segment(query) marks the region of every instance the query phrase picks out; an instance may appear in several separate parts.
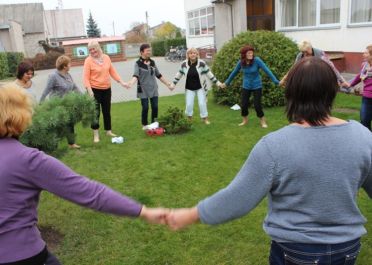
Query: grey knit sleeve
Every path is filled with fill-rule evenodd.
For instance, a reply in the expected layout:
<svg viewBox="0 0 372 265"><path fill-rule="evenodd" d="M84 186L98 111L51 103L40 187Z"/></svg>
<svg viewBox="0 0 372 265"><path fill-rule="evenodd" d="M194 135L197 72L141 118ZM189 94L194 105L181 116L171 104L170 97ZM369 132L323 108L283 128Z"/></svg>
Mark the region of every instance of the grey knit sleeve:
<svg viewBox="0 0 372 265"><path fill-rule="evenodd" d="M53 90L55 82L55 74L50 74L52 75L49 75L46 87L45 88L40 99L40 102L43 102L50 92Z"/></svg>
<svg viewBox="0 0 372 265"><path fill-rule="evenodd" d="M225 188L219 191L213 195L201 201L197 206L201 222L212 225L224 223L243 216L253 210L270 191L275 173L275 163L264 140L261 140L254 148L251 152L248 158L234 180Z"/></svg>

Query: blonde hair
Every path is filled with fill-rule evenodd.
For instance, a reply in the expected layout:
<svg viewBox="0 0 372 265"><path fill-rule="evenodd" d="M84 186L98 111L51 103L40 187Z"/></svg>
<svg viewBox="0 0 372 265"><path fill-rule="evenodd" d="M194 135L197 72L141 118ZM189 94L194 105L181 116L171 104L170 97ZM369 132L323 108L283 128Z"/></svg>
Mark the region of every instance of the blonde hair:
<svg viewBox="0 0 372 265"><path fill-rule="evenodd" d="M68 56L64 55L62 55L58 57L56 61L56 66L57 70L63 70L64 68L64 67L68 66L68 65L71 61L71 60Z"/></svg>
<svg viewBox="0 0 372 265"><path fill-rule="evenodd" d="M2 87L0 87L0 138L9 138L14 137L18 138L27 128L31 124L32 120L33 108L33 102L31 97L24 89L20 88L14 84L6 84Z"/></svg>
<svg viewBox="0 0 372 265"><path fill-rule="evenodd" d="M100 45L98 41L94 40L91 40L88 44L88 50L93 49L94 49L100 53L101 54L103 53Z"/></svg>
<svg viewBox="0 0 372 265"><path fill-rule="evenodd" d="M370 46L369 44L366 48L369 53L369 57L368 60L370 61L372 58L372 43Z"/></svg>
<svg viewBox="0 0 372 265"><path fill-rule="evenodd" d="M199 58L199 52L196 48L192 47L188 49L186 53L187 54L187 58L189 61L189 54L193 52L195 52L197 54L197 58Z"/></svg>
<svg viewBox="0 0 372 265"><path fill-rule="evenodd" d="M302 52L306 51L310 48L311 50L312 46L312 45L310 41L306 40L302 40L298 45L298 49Z"/></svg>

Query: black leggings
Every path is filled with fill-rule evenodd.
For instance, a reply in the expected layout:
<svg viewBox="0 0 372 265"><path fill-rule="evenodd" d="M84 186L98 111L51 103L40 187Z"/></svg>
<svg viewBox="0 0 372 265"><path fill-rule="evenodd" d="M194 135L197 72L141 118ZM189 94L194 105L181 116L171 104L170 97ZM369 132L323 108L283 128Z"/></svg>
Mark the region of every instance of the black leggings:
<svg viewBox="0 0 372 265"><path fill-rule="evenodd" d="M98 89L92 88L92 92L93 91L96 104L96 116L91 126L92 129L95 130L99 129L99 120L101 109L102 106L102 111L104 123L104 129L107 131L111 130L111 88L105 89Z"/></svg>
<svg viewBox="0 0 372 265"><path fill-rule="evenodd" d="M148 116L149 106L149 102L148 98L143 98L141 99L142 111L142 124L143 126L148 125ZM158 97L153 97L151 98L150 99L152 112L151 115L151 121L152 123L157 119L158 115Z"/></svg>
<svg viewBox="0 0 372 265"><path fill-rule="evenodd" d="M40 253L30 258L23 260L15 262L7 263L0 263L0 265L61 265L61 264L57 258L51 253L48 250L46 246Z"/></svg>
<svg viewBox="0 0 372 265"><path fill-rule="evenodd" d="M254 101L254 107L258 118L260 118L264 117L264 113L262 109L262 105L261 101L262 95L262 88L255 90L250 90L242 88L241 99L241 114L243 117L247 117L249 113L248 109L250 104L249 105L251 93L252 95L253 93Z"/></svg>

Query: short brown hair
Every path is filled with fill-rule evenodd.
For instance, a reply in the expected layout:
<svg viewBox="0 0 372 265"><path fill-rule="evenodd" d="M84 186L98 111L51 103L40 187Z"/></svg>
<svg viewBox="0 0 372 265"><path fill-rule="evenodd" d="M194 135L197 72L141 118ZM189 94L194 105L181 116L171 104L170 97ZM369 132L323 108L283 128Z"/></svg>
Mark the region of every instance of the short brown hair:
<svg viewBox="0 0 372 265"><path fill-rule="evenodd" d="M56 61L56 66L57 70L61 71L62 70L71 62L71 60L68 56L64 55L62 55L58 57Z"/></svg>
<svg viewBox="0 0 372 265"><path fill-rule="evenodd" d="M372 57L372 43L370 46L369 44L366 48L369 53L369 59L371 59Z"/></svg>
<svg viewBox="0 0 372 265"><path fill-rule="evenodd" d="M10 137L18 138L27 128L31 124L33 111L33 102L31 96L23 89L13 84L7 84L0 88L0 138L12 138Z"/></svg>
<svg viewBox="0 0 372 265"><path fill-rule="evenodd" d="M306 57L297 63L289 72L286 84L285 96L287 100L286 109L287 118L291 122L301 123L306 122L313 126L317 126L324 125L324 123L331 114L331 109L338 90L339 89L336 75L330 65L319 58L315 57Z"/></svg>
<svg viewBox="0 0 372 265"><path fill-rule="evenodd" d="M17 73L16 78L21 81L24 75L24 74L30 71L32 71L34 75L34 68L32 64L28 62L24 61L20 63L17 68Z"/></svg>

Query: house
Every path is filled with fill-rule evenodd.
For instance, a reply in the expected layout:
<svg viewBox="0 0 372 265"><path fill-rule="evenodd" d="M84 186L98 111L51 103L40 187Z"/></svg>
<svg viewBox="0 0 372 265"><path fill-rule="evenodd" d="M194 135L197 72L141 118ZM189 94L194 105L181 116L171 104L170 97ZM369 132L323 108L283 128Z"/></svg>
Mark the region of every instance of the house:
<svg viewBox="0 0 372 265"><path fill-rule="evenodd" d="M184 0L187 24L187 46L200 47L207 45L214 45L218 50L227 41L237 34L247 30L274 30L280 32L297 42L304 39L309 39L314 46L334 54L334 58L342 58L343 62L337 66L348 72L354 72L358 70L362 59L361 55L367 45L372 43L371 37L372 27L372 1L368 0L191 0ZM214 16L214 23L211 21ZM210 14L210 18L206 17Z"/></svg>
<svg viewBox="0 0 372 265"><path fill-rule="evenodd" d="M112 62L122 61L126 60L125 51L125 36L117 36L113 37L105 37L89 39L81 39L75 40L63 41L62 45L64 46L65 54L71 58L71 66L83 65L86 58L89 55L88 44L90 41L95 40L99 42L104 53L110 57Z"/></svg>
<svg viewBox="0 0 372 265"><path fill-rule="evenodd" d="M149 29L149 27L146 23L142 23L135 26L130 30L125 33L124 34L125 38L128 43L139 43L144 42L146 41Z"/></svg>
<svg viewBox="0 0 372 265"><path fill-rule="evenodd" d="M44 10L43 3L28 3L26 4L10 4L0 5L0 23L1 25L0 42L5 51L19 51L25 53L25 57L32 57L39 53L44 53L44 48L39 44L48 40L58 46L63 40L70 39L86 38L82 9L70 9Z"/></svg>

